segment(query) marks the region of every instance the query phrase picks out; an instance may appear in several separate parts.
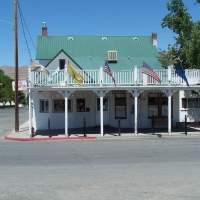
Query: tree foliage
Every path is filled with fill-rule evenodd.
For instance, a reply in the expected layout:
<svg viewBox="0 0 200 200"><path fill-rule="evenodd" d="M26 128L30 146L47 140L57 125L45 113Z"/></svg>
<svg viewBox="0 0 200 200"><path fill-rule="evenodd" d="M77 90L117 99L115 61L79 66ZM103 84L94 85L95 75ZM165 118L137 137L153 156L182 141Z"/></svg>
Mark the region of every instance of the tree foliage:
<svg viewBox="0 0 200 200"><path fill-rule="evenodd" d="M3 70L0 70L0 84L1 82L0 89L0 102L2 102L4 104L8 102L10 102L14 100L14 93L12 89L12 79L8 76L4 74Z"/></svg>
<svg viewBox="0 0 200 200"><path fill-rule="evenodd" d="M24 105L27 104L26 99L26 97L23 91L18 91L18 101L19 103Z"/></svg>
<svg viewBox="0 0 200 200"><path fill-rule="evenodd" d="M175 54L174 50L175 51L173 47L172 48L170 44L169 43L167 50L164 50L159 52L159 56L158 59L160 63L161 63L163 67L165 67L169 65L172 65L177 62L174 58L174 52Z"/></svg>
<svg viewBox="0 0 200 200"><path fill-rule="evenodd" d="M14 93L15 94L13 90L12 89L12 81L13 81L9 76L5 75L3 70L0 69L0 102L4 104L4 105L8 102L10 102L10 106L12 101L16 102L15 101L15 97ZM27 104L27 100L25 95L23 91L18 91L18 103L21 104L25 104L23 105Z"/></svg>
<svg viewBox="0 0 200 200"><path fill-rule="evenodd" d="M176 62L177 62L181 61L185 69L186 68L199 68L200 66L200 47L199 49L200 43L200 21L195 22L193 21L191 16L188 12L187 8L184 4L182 0L171 0L167 3L167 7L169 12L163 19L162 26L164 28L166 27L170 29L174 32L176 36L174 37L176 42L167 50L169 51L160 52L161 57L162 59L163 54L169 53L172 59ZM196 3L200 3L200 0L197 0Z"/></svg>

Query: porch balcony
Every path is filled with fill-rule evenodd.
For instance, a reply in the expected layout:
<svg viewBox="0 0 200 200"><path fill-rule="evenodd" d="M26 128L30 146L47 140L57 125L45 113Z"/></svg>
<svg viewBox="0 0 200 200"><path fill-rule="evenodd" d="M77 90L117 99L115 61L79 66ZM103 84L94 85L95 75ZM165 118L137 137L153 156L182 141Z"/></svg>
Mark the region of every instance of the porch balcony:
<svg viewBox="0 0 200 200"><path fill-rule="evenodd" d="M186 86L186 82L178 75L176 74L174 69L170 69L154 70L162 80L161 84L149 76L145 74L141 73L141 69L134 68L133 70L120 70L122 71L113 70L113 77L115 78L117 86L142 86L149 85L158 87L159 86L171 85L172 86ZM56 86L71 87L75 86L82 87L75 83L72 77L68 74L66 70L50 70L50 75L42 72L39 73L35 72L31 72L31 70L29 67L29 83L30 83L29 87L43 87L47 86L51 87ZM103 72L102 68L96 70L76 70L84 79L83 83L82 85L86 87L112 86L114 86L112 79L107 73ZM200 70L196 69L188 69L184 71L190 86L200 84Z"/></svg>

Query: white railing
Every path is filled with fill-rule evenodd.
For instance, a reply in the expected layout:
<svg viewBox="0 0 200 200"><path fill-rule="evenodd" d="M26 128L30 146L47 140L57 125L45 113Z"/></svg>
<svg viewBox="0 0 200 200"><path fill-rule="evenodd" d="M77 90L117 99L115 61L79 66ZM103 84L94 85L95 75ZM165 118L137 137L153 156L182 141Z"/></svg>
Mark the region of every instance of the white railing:
<svg viewBox="0 0 200 200"><path fill-rule="evenodd" d="M133 85L134 83L134 71L132 70L133 71L127 70L123 70L121 71L113 71L113 76L116 82L116 85ZM114 84L112 78L108 74L104 72L103 75L103 79L102 84L105 85L112 85Z"/></svg>
<svg viewBox="0 0 200 200"><path fill-rule="evenodd" d="M151 77L145 74L141 73L141 69L134 70L120 70L122 71L113 70L113 76L116 82L116 86L122 86L145 85L173 85L186 85L186 83L180 76L176 74L174 69L170 69L154 70L162 80L161 84ZM29 79L32 85L37 86L54 86L54 85L58 86L62 85L63 86L77 86L77 83L73 79L66 71L62 70L51 70L49 75L43 72L38 73L36 72L29 72ZM82 85L87 86L113 86L114 84L111 76L106 73L101 68L98 70L76 70L82 76L84 80ZM200 83L200 70L185 70L185 74L188 81L190 85L194 85Z"/></svg>

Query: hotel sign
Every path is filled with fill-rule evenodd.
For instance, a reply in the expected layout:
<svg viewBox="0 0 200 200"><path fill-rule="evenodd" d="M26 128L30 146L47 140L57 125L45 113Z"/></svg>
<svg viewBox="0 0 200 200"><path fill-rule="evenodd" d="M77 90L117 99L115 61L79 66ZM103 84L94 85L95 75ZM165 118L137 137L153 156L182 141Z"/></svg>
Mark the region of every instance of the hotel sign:
<svg viewBox="0 0 200 200"><path fill-rule="evenodd" d="M22 80L18 81L18 89L19 91L26 90L27 90L27 81L25 80ZM12 81L12 88L14 92L15 90L15 81Z"/></svg>

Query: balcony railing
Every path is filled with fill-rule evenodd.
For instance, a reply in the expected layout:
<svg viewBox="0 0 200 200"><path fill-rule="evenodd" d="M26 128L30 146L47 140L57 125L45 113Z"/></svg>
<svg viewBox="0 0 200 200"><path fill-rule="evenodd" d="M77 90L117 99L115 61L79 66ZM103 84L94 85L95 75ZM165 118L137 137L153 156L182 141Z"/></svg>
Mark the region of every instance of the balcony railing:
<svg viewBox="0 0 200 200"><path fill-rule="evenodd" d="M151 77L143 73L141 73L141 69L135 69L131 70L120 70L122 71L113 70L113 77L115 78L117 87L118 86L151 85L159 85L157 86L164 85L186 85L186 83L180 76L176 74L174 69L170 69L154 70L162 80L161 84ZM78 86L74 81L72 77L68 74L66 70L50 70L50 75L42 72L39 73L35 72L31 72L29 68L29 79L32 86ZM113 81L111 77L100 68L99 70L76 70L84 79L82 86L114 86ZM190 70L185 70L185 74L188 81L190 85L195 85L200 83L200 70L194 69Z"/></svg>

